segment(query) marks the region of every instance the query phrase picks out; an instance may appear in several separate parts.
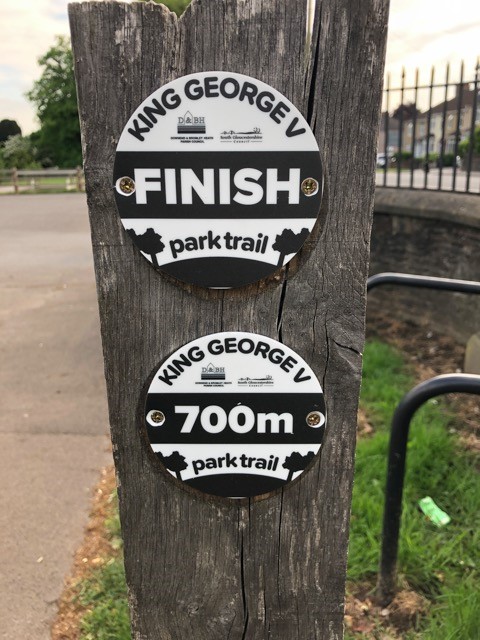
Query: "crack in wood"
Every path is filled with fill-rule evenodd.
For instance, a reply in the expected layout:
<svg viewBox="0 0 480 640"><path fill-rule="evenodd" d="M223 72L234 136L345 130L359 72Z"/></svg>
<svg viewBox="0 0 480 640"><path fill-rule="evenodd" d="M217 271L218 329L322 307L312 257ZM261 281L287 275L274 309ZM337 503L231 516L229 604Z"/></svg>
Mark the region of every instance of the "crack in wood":
<svg viewBox="0 0 480 640"><path fill-rule="evenodd" d="M278 519L278 534L277 543L278 547L277 558L277 585L278 595L280 596L279 586L280 584L280 561L281 535L282 520L283 512L283 507L284 491L282 487L281 492L280 503L280 507Z"/></svg>
<svg viewBox="0 0 480 640"><path fill-rule="evenodd" d="M243 609L243 617L244 621L243 626L242 640L245 640L248 628L249 616L248 606L246 592L245 573L244 540L244 536L242 531L241 540L240 560L241 564L241 586Z"/></svg>
<svg viewBox="0 0 480 640"><path fill-rule="evenodd" d="M284 279L282 285L278 308L277 320L276 324L277 336L279 342L283 343L283 328L282 324L283 318L283 311L285 300L288 282L288 264L285 269L285 274Z"/></svg>
<svg viewBox="0 0 480 640"><path fill-rule="evenodd" d="M326 377L328 373L330 356L330 346L329 342L330 340L328 330L328 324L326 320L324 325L325 333L325 338L326 352L324 372L322 378L322 389L325 395L326 385ZM328 411L328 406L327 409Z"/></svg>
<svg viewBox="0 0 480 640"><path fill-rule="evenodd" d="M333 340L334 344L336 344L339 348L347 350L359 356L362 356L362 353L358 350L348 345L345 345L341 343L334 339Z"/></svg>
<svg viewBox="0 0 480 640"><path fill-rule="evenodd" d="M307 102L307 110L306 119L315 135L316 133L316 115L314 111L314 108L316 96L316 87L318 71L320 44L320 36L322 24L322 11L323 5L320 3L316 10L319 16L315 18L316 34L314 30L312 35L316 35L315 42L311 44L311 56L310 60L312 60L311 71L309 69L308 90L306 86Z"/></svg>

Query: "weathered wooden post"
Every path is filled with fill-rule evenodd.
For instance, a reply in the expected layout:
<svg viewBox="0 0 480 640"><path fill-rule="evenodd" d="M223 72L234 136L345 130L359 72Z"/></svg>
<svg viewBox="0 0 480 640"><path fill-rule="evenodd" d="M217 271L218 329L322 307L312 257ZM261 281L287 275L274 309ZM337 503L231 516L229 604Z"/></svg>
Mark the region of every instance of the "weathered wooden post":
<svg viewBox="0 0 480 640"><path fill-rule="evenodd" d="M14 193L17 194L19 193L19 189L18 172L17 168L13 168L12 171L12 181L14 188Z"/></svg>
<svg viewBox="0 0 480 640"><path fill-rule="evenodd" d="M80 192L82 189L83 172L82 167L78 166L76 168L75 180L76 182L76 191Z"/></svg>
<svg viewBox="0 0 480 640"><path fill-rule="evenodd" d="M317 0L311 52L305 53L307 4L280 0L195 0L180 20L159 4L96 2L69 5L80 109L87 190L101 320L112 438L118 482L133 635L138 640L236 639L321 640L342 638L345 574L356 423L364 329L365 291L374 186L374 169L388 7L388 0ZM122 211L135 187L127 168L135 149L118 140L141 103L159 88L189 73L218 71L208 90L217 91L222 70L233 75L227 88L235 110L236 74L246 74L272 86L302 111L314 131L323 165L323 198L317 222L299 254L284 267L250 285L225 290L184 283L154 269L131 241L149 233L145 222L123 226L114 199ZM273 355L271 338L284 343L282 373L289 370L288 347L317 375L323 389L327 412L327 424L321 451L298 480L265 496L241 500L216 497L193 490L168 475L152 453L145 431L165 422L167 408L151 406L145 423L146 393L158 364L190 342L219 331L265 335L261 348ZM162 197L165 206L177 206L178 152L161 171L154 164L136 173L136 204ZM229 170L219 163L202 177L216 176L221 204L231 202ZM137 140L151 130L162 112L162 104L151 102L150 119L137 119ZM246 406L240 420L235 402L227 420L242 434L251 414ZM194 140L187 115L179 112L178 139ZM202 422L209 436L223 427L222 407L216 407L217 417ZM200 398L195 406L179 406L185 433L192 409L202 410ZM221 135L262 136L262 125L250 130L222 131ZM206 365L201 384L209 391L216 371ZM185 197L203 187L190 174ZM264 179L254 186L236 192L253 199ZM258 336L243 341L244 352L258 342ZM305 196L317 194L313 185L302 183ZM287 111L285 105L276 112L279 123ZM198 125L197 140L210 132L205 130ZM253 389L242 398L261 398ZM267 375L259 385L274 384ZM190 350L192 361L202 351ZM243 102L248 112L248 90ZM309 426L320 423L315 415ZM252 384L246 375L241 383Z"/></svg>

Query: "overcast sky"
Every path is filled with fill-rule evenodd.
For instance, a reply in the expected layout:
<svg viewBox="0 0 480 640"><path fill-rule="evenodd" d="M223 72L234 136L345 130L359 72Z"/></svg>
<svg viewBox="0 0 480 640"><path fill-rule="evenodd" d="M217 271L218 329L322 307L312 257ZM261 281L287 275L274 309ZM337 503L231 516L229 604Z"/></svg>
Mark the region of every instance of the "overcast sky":
<svg viewBox="0 0 480 640"><path fill-rule="evenodd" d="M473 72L477 58L480 54L480 0L391 0L388 47L387 52L387 71L391 72L394 85L398 82L402 66L407 70L407 81L413 81L415 67L420 67L423 79L427 80L431 65L436 64L443 77L443 68L449 60L453 66L453 75L458 75L460 60L464 58L469 78L473 77ZM15 1L2 0L0 10L0 22L3 27L0 42L0 120L4 118L16 119L25 135L38 127L32 107L24 96L40 73L37 60L53 43L56 34L68 34L67 5L69 0L29 0Z"/></svg>

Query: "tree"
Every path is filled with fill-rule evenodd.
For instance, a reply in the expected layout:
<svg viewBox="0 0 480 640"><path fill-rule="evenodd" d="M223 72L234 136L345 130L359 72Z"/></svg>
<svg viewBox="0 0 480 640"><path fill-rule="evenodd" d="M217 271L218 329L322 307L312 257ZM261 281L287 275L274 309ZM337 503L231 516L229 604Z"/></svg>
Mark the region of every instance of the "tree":
<svg viewBox="0 0 480 640"><path fill-rule="evenodd" d="M458 146L459 155L463 158L468 158L470 150L470 141L471 143L470 136L469 137L461 141ZM476 126L473 137L473 153L479 155L480 155L480 126Z"/></svg>
<svg viewBox="0 0 480 640"><path fill-rule="evenodd" d="M290 456L286 457L285 461L282 466L290 471L287 479L287 482L291 481L294 473L300 471L304 470L315 456L314 452L310 451L304 456L297 452L293 452Z"/></svg>
<svg viewBox="0 0 480 640"><path fill-rule="evenodd" d="M155 232L153 228L148 228L143 234L139 235L136 234L135 230L131 229L127 230L129 234L141 251L149 255L150 255L153 265L157 267L159 266L156 256L156 254L162 252L165 246L160 235Z"/></svg>
<svg viewBox="0 0 480 640"><path fill-rule="evenodd" d="M5 142L9 138L13 136L21 135L21 130L19 126L15 120L4 119L0 121L0 145Z"/></svg>
<svg viewBox="0 0 480 640"><path fill-rule="evenodd" d="M31 168L35 168L39 166L38 162L36 160L36 150L29 137L23 137L20 135L15 135L8 138L3 145L2 154L3 162L7 168L18 168L22 169Z"/></svg>
<svg viewBox="0 0 480 640"><path fill-rule="evenodd" d="M80 132L73 64L73 56L68 38L57 36L55 43L38 61L43 70L40 79L35 82L31 91L27 93L27 98L35 104L41 127L37 135L38 152L41 158L49 158L53 164L63 167L75 167L82 163L81 151Z"/></svg>
<svg viewBox="0 0 480 640"><path fill-rule="evenodd" d="M297 252L302 246L309 234L309 230L307 228L303 228L297 235L291 229L284 229L280 235L277 235L272 248L280 253L278 264L278 267L283 266L285 256Z"/></svg>
<svg viewBox="0 0 480 640"><path fill-rule="evenodd" d="M188 466L185 460L185 457L181 455L178 451L174 451L170 456L164 456L159 452L157 452L157 456L168 470L175 472L177 479L181 480L181 471L185 470Z"/></svg>
<svg viewBox="0 0 480 640"><path fill-rule="evenodd" d="M395 110L392 117L397 120L402 120L403 122L411 120L415 117L417 117L420 113L415 104L416 103L409 103L407 104L400 104Z"/></svg>

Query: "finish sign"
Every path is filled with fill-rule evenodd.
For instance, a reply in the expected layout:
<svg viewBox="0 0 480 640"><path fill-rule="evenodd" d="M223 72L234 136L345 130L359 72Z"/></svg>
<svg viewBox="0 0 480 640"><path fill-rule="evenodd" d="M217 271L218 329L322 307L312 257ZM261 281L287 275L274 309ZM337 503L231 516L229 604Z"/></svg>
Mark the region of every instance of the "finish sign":
<svg viewBox="0 0 480 640"><path fill-rule="evenodd" d="M251 77L227 72L201 72L182 77L161 87L146 99L133 114L122 132L116 151L114 170L114 194L123 225L140 251L155 267L184 282L212 288L239 287L259 280L271 274L291 259L301 248L316 222L320 207L322 192L322 170L318 145L310 128L296 107L272 87Z"/></svg>
<svg viewBox="0 0 480 640"><path fill-rule="evenodd" d="M225 332L205 336L185 345L161 364L154 376L148 391L145 412L145 427L150 445L159 460L170 473L191 487L209 494L233 498L242 498L265 494L285 485L300 475L312 461L320 448L325 427L326 414L322 389L313 371L299 355L281 343L262 335L240 332Z"/></svg>

